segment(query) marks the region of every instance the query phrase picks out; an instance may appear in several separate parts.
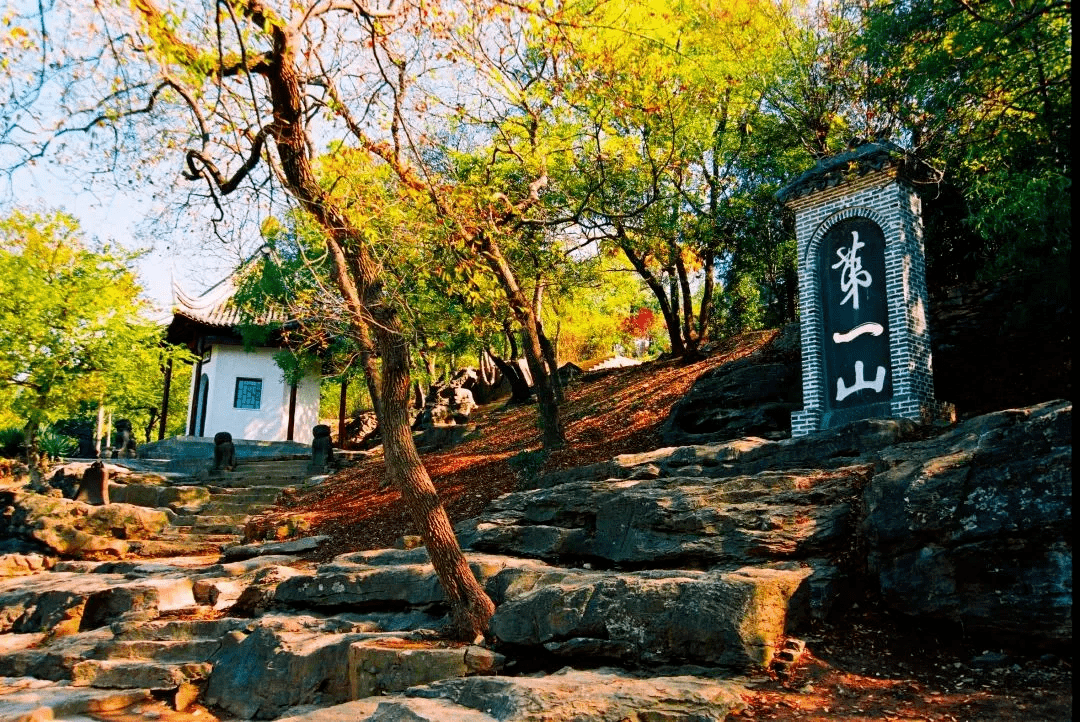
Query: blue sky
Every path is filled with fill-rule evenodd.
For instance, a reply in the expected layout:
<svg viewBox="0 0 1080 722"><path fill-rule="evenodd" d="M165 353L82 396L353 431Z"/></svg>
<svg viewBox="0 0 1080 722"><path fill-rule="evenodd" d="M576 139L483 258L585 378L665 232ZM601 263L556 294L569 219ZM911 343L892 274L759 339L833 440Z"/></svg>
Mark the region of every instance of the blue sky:
<svg viewBox="0 0 1080 722"><path fill-rule="evenodd" d="M168 310L172 302L171 280L174 275L188 293L198 294L228 273L230 266L226 260L208 257L199 251L196 240L190 237L196 230L148 223L147 218L155 214L154 201L144 187L140 192L128 192L108 182L97 183L93 189L86 188L83 181L50 164L21 169L16 172L0 207L17 206L34 210L62 210L77 217L85 234L103 243L116 244L130 250L141 249L146 251L136 267L146 297L162 310Z"/></svg>

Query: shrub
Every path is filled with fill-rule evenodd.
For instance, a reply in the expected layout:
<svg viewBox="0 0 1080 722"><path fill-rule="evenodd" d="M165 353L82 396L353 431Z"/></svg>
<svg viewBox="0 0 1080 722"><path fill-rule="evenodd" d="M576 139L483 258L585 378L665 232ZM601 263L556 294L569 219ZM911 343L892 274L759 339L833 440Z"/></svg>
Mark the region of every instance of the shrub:
<svg viewBox="0 0 1080 722"><path fill-rule="evenodd" d="M69 456L78 449L78 444L77 440L71 437L63 435L51 428L45 428L38 434L38 443L41 450L48 458L53 459Z"/></svg>
<svg viewBox="0 0 1080 722"><path fill-rule="evenodd" d="M22 453L25 440L23 430L19 427L10 427L8 428L0 429L0 456L14 458L18 456Z"/></svg>

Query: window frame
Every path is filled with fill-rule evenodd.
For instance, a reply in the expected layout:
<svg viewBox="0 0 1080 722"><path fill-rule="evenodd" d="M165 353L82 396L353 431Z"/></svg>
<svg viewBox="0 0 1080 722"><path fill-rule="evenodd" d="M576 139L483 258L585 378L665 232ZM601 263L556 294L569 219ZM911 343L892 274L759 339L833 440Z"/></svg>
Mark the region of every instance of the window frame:
<svg viewBox="0 0 1080 722"><path fill-rule="evenodd" d="M261 410L261 404L263 385L263 379L251 377L236 377L234 388L234 397L233 408L240 410ZM255 406L239 406L241 385L242 382L245 382L257 384L258 393Z"/></svg>

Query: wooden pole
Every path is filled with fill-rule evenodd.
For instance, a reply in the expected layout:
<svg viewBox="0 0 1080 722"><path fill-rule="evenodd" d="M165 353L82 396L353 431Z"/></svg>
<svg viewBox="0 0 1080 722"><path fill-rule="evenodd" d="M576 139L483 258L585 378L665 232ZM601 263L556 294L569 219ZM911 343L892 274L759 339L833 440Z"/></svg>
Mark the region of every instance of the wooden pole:
<svg viewBox="0 0 1080 722"><path fill-rule="evenodd" d="M98 405L96 422L94 434L94 446L97 456L100 458L103 454L102 433L104 421L104 411L103 400Z"/></svg>
<svg viewBox="0 0 1080 722"><path fill-rule="evenodd" d="M164 371L163 394L159 424L158 441L163 440L166 433L172 373L172 359L168 359Z"/></svg>
<svg viewBox="0 0 1080 722"><path fill-rule="evenodd" d="M291 384L290 392L288 418L287 435L287 441L294 441L295 412L297 393L297 384Z"/></svg>
<svg viewBox="0 0 1080 722"><path fill-rule="evenodd" d="M199 408L199 393L201 384L202 370L202 358L200 357L196 365L194 376L194 380L192 397L190 405L190 416L188 436L196 436L196 425Z"/></svg>
<svg viewBox="0 0 1080 722"><path fill-rule="evenodd" d="M347 385L347 379L343 376L341 381L341 385L339 402L338 425L338 448L344 448L345 438L346 401Z"/></svg>

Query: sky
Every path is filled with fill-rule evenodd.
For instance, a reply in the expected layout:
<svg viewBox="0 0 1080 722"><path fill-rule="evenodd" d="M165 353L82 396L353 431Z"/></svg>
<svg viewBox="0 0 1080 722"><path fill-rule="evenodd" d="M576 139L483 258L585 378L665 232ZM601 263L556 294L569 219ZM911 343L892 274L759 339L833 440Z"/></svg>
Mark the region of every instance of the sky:
<svg viewBox="0 0 1080 722"><path fill-rule="evenodd" d="M34 210L62 210L76 217L85 235L102 243L115 244L130 250L145 250L135 269L143 289L143 294L159 311L168 312L173 304L172 285L174 277L187 293L197 295L229 273L230 263L222 258L212 258L199 251L197 241L191 234L199 233L198 229L168 228L148 223L147 219L155 215L155 203L146 192L129 192L110 183L100 182L91 190L80 180L64 173L63 168L40 166L32 169L20 169L13 178L3 206L17 206Z"/></svg>

